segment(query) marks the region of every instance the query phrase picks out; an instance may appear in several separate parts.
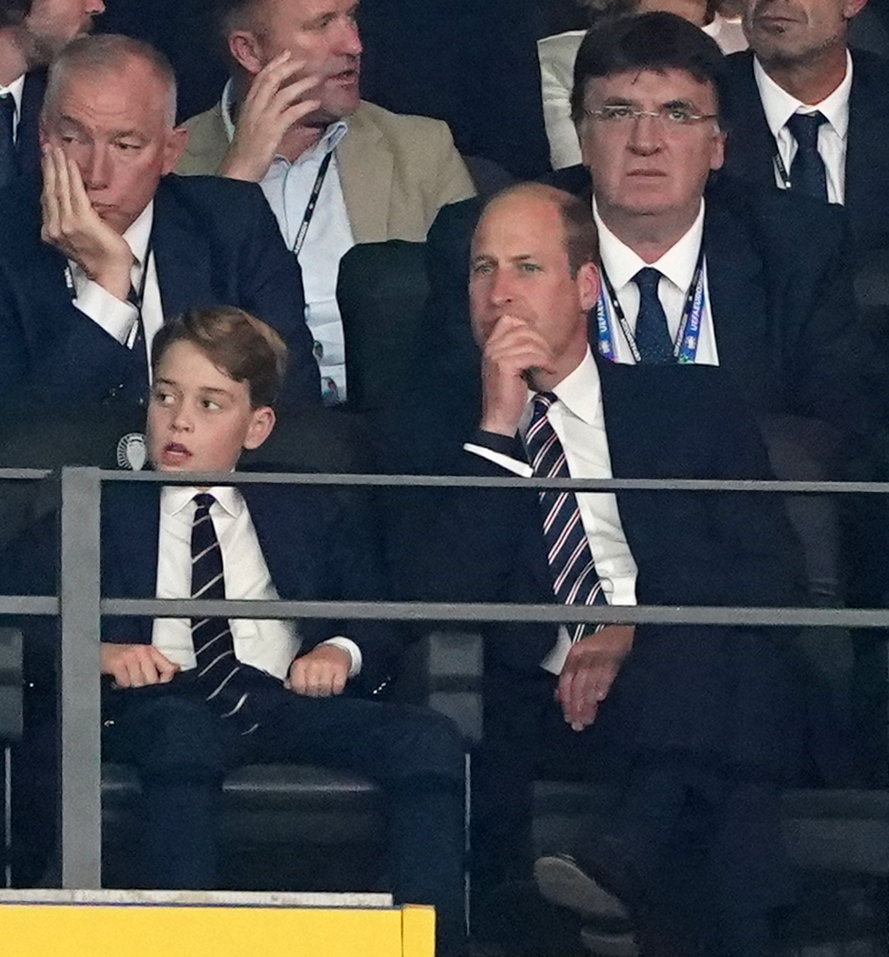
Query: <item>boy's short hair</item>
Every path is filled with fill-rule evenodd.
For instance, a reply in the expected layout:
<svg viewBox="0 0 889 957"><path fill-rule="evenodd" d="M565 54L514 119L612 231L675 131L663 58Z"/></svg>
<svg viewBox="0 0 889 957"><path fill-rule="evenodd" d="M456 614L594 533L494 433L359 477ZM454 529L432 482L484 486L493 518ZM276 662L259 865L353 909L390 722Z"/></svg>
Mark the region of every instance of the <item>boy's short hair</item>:
<svg viewBox="0 0 889 957"><path fill-rule="evenodd" d="M151 351L151 365L154 372L168 347L178 341L190 342L203 352L214 365L236 382L247 382L251 405L255 408L275 405L286 370L287 358L287 347L275 330L257 318L238 308L223 306L192 309L165 322L153 339Z"/></svg>

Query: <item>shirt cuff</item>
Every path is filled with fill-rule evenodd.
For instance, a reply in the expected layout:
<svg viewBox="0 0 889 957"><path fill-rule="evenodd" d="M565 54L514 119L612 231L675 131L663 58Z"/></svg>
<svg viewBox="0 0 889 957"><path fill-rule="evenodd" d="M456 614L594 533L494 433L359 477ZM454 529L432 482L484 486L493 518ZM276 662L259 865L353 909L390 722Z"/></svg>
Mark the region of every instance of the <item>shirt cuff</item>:
<svg viewBox="0 0 889 957"><path fill-rule="evenodd" d="M80 287L74 302L75 306L121 344L125 344L138 317L138 311L132 303L118 299L99 284L91 280L87 280Z"/></svg>
<svg viewBox="0 0 889 957"><path fill-rule="evenodd" d="M526 462L516 456L520 447L517 438L478 429L470 441L464 444L464 450L487 460L521 477L529 477L533 474L531 466Z"/></svg>
<svg viewBox="0 0 889 957"><path fill-rule="evenodd" d="M335 636L320 643L323 645L331 645L345 651L350 656L351 662L348 674L349 679L353 678L360 673L362 666L362 655L359 646L352 640L342 636Z"/></svg>

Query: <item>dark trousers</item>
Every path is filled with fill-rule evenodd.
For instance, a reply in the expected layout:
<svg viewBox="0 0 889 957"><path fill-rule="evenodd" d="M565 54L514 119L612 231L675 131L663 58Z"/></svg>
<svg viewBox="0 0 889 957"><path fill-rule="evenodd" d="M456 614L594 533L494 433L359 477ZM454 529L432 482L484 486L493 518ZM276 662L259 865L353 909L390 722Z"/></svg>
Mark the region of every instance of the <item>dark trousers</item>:
<svg viewBox="0 0 889 957"><path fill-rule="evenodd" d="M490 695L485 740L473 757L473 880L481 907L486 893L505 881L528 880L532 855L533 782L540 779L581 781L598 786L597 800L574 845L555 849L583 856L601 834L620 839L637 870L654 889L656 909L669 925L668 934L676 939L676 954L719 953L725 956L737 952L726 947L753 921L793 901L793 882L782 840L777 786L751 769L723 767L713 756L680 752L635 752L621 747L618 726L609 726L607 713L582 732L572 732L552 698L556 679L542 674L514 682L509 694ZM750 947L737 953L759 953Z"/></svg>
<svg viewBox="0 0 889 957"><path fill-rule="evenodd" d="M133 764L139 769L143 792L143 865L150 887L208 889L216 886L216 802L225 771L246 763L299 762L346 769L365 775L384 787L386 795L389 852L394 896L397 902L430 903L436 907L439 953L447 955L460 952L463 939L463 785L464 759L462 742L451 721L430 710L345 697L311 698L287 692L277 696L264 724L251 735L242 736L196 696L134 689L111 693L103 734L103 758Z"/></svg>

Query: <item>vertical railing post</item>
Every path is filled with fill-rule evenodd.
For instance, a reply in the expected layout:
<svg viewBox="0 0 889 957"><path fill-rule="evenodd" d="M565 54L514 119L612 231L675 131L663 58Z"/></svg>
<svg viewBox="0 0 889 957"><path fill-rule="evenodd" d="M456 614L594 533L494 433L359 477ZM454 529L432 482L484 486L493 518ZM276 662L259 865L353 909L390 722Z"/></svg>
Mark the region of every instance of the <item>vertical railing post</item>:
<svg viewBox="0 0 889 957"><path fill-rule="evenodd" d="M60 852L63 889L92 889L101 887L100 666L100 488L99 469L69 466L61 471L61 570L60 593L61 641L59 681L61 727L60 742Z"/></svg>

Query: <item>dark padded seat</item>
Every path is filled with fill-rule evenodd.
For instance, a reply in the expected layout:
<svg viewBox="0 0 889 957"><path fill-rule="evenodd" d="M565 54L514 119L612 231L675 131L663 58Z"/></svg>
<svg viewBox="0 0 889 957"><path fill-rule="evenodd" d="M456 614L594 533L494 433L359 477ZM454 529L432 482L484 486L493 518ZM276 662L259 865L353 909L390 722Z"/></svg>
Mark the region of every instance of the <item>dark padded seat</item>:
<svg viewBox="0 0 889 957"><path fill-rule="evenodd" d="M357 775L308 765L269 764L244 766L230 773L224 782L221 810L223 839L229 843L248 838L252 842L301 842L329 845L378 841L382 839L381 791L375 784ZM132 766L105 762L102 768L103 819L107 827L114 827L122 815L132 813L140 793L139 777Z"/></svg>

